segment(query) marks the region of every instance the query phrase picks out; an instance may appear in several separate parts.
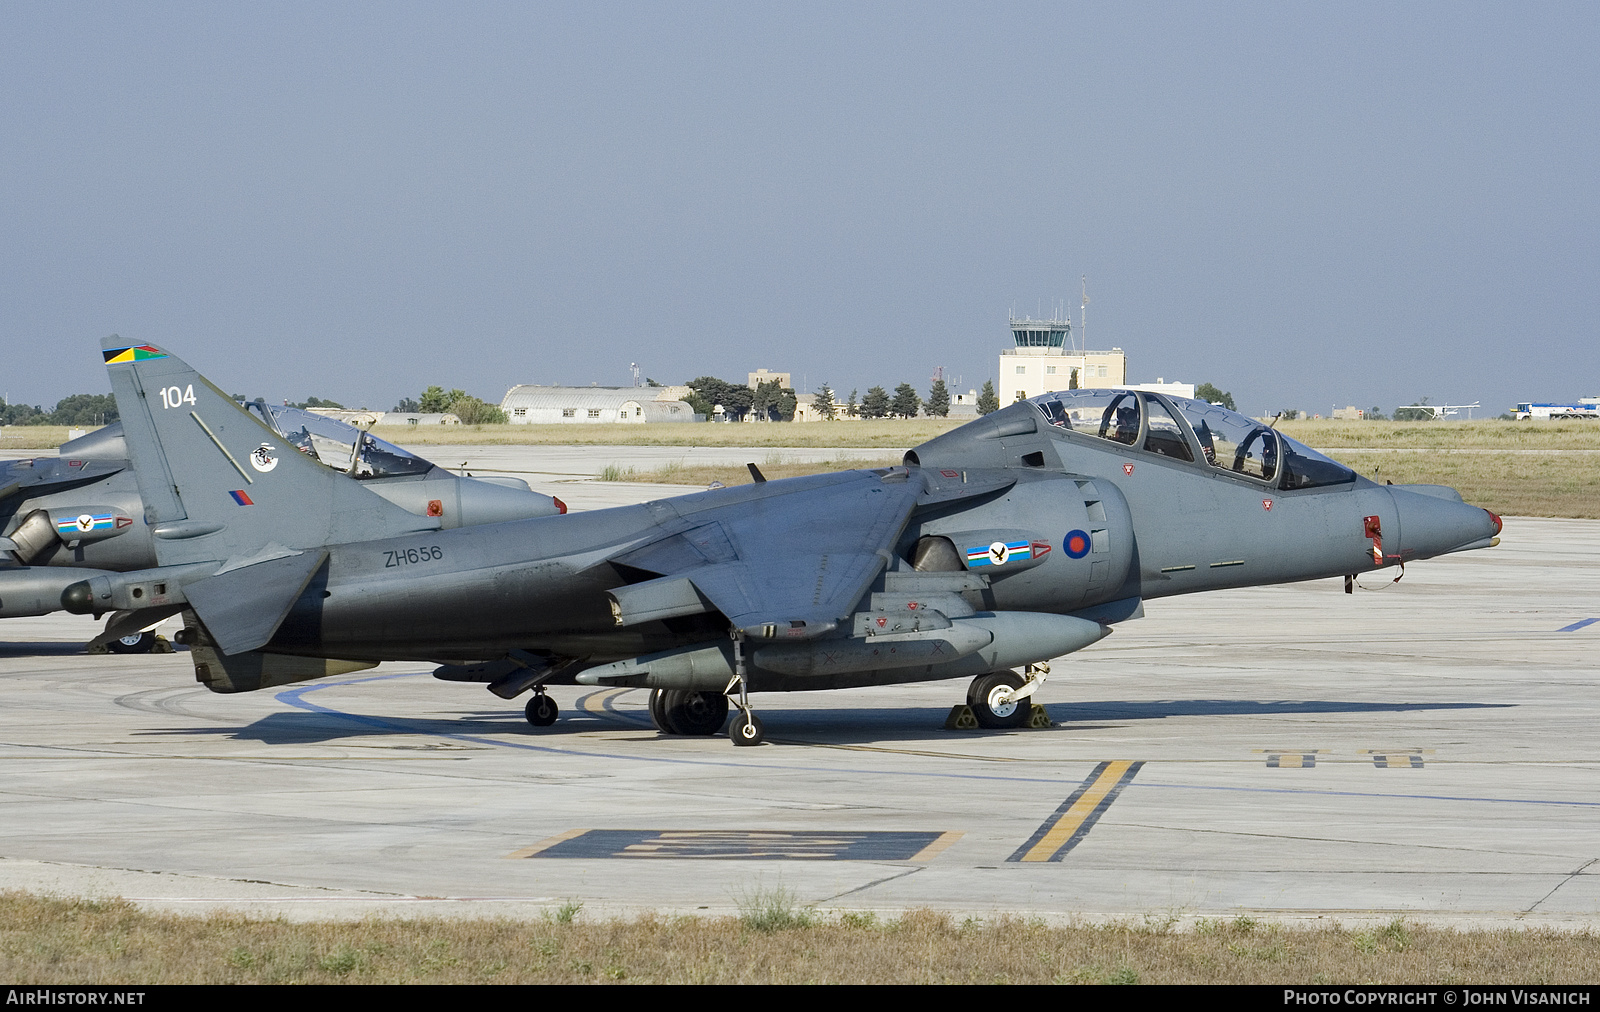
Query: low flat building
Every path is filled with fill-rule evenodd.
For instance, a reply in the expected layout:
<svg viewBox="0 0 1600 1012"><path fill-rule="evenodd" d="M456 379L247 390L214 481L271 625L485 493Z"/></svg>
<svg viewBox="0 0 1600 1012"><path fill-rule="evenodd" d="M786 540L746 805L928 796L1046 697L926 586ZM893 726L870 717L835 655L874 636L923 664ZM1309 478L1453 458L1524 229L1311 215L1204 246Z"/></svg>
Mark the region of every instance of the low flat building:
<svg viewBox="0 0 1600 1012"><path fill-rule="evenodd" d="M696 414L688 403L670 395L681 388L667 387L573 387L530 385L517 385L508 390L500 405L511 424L692 422L705 420L704 416Z"/></svg>
<svg viewBox="0 0 1600 1012"><path fill-rule="evenodd" d="M389 412L353 409L308 408L309 412L349 423L363 429L378 425L402 425L421 426L462 424L460 418L453 413Z"/></svg>
<svg viewBox="0 0 1600 1012"><path fill-rule="evenodd" d="M1195 397L1195 384L1174 381L1169 383L1162 377L1153 383L1128 384L1126 388L1130 389L1160 393L1168 396L1192 399Z"/></svg>

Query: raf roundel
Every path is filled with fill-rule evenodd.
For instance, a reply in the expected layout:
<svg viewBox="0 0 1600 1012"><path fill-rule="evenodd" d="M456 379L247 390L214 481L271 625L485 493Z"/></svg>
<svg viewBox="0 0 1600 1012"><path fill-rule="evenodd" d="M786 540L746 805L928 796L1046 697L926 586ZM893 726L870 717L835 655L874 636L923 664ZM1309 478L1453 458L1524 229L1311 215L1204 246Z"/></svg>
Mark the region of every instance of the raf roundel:
<svg viewBox="0 0 1600 1012"><path fill-rule="evenodd" d="M1091 540L1089 535L1081 530L1072 530L1065 535L1063 549L1069 557L1075 559L1081 559L1089 553L1091 548Z"/></svg>

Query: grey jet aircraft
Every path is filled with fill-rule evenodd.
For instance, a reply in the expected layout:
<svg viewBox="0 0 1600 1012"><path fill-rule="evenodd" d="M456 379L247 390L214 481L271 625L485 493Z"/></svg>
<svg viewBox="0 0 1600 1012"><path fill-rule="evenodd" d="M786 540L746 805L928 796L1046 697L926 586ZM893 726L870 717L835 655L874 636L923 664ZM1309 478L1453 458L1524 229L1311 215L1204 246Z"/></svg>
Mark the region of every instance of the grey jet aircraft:
<svg viewBox="0 0 1600 1012"><path fill-rule="evenodd" d="M0 618L45 614L61 608L61 591L87 577L85 570L132 571L158 566L154 539L129 461L121 424L114 423L61 445L58 456L0 462ZM285 446L293 446L321 464L362 481L363 485L409 512L439 516L445 528L560 514L566 507L558 499L535 492L517 478L460 476L345 422L288 406L269 405L258 398L244 407L275 432ZM145 652L154 644L154 633L129 626L132 616L116 616L93 642L116 652ZM165 617L137 616L146 626Z"/></svg>
<svg viewBox="0 0 1600 1012"><path fill-rule="evenodd" d="M197 679L217 692L249 691L397 660L432 660L441 678L483 682L504 699L532 689L526 717L540 727L558 717L544 687L564 683L649 687L654 721L667 734L715 734L726 722L735 744L759 744L764 734L749 694L970 677L967 701L983 727L1020 726L1052 659L1092 645L1154 598L1216 589L1355 575L1496 543L1500 519L1442 487L1378 485L1272 429L1214 405L1130 390L1071 391L1022 401L909 450L901 466L769 481L713 490L618 508L447 531L304 457L166 350L110 338L102 344L161 564L145 571L99 575L64 590L63 603L76 611L182 606Z"/></svg>

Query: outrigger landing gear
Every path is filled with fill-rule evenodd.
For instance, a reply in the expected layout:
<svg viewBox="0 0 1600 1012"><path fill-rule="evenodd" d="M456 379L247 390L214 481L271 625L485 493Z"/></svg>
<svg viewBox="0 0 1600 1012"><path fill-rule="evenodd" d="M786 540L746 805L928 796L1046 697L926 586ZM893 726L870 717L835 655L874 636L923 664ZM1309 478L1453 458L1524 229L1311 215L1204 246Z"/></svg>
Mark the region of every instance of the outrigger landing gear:
<svg viewBox="0 0 1600 1012"><path fill-rule="evenodd" d="M1010 670L994 672L976 677L968 688L967 702L980 727L991 729L1021 728L1028 725L1032 709L1029 698L1043 683L1050 669L1047 663L1028 665L1026 678Z"/></svg>
<svg viewBox="0 0 1600 1012"><path fill-rule="evenodd" d="M754 746L764 743L764 731L761 721L752 712L748 703L748 676L744 650L744 632L735 628L732 632L735 672L723 693L730 697L730 701L738 710L729 727L729 734L734 746ZM738 699L731 698L735 685L738 689Z"/></svg>
<svg viewBox="0 0 1600 1012"><path fill-rule="evenodd" d="M535 687L534 694L527 703L525 710L526 718L531 725L538 727L550 726L555 722L559 713L559 709L556 703L548 697L543 687Z"/></svg>

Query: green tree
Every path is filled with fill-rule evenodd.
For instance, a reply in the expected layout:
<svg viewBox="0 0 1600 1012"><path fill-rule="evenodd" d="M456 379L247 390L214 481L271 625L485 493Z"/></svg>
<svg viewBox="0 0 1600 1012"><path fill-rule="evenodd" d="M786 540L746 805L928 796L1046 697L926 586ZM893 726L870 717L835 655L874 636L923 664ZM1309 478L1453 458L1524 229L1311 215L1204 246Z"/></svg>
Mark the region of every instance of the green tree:
<svg viewBox="0 0 1600 1012"><path fill-rule="evenodd" d="M119 417L114 396L109 394L75 394L62 399L48 415L49 424L69 426L103 425L117 421Z"/></svg>
<svg viewBox="0 0 1600 1012"><path fill-rule="evenodd" d="M740 420L751 410L754 392L746 385L736 385L711 376L701 376L686 383L708 407L707 414L709 420L716 406L721 404L729 420Z"/></svg>
<svg viewBox="0 0 1600 1012"><path fill-rule="evenodd" d="M779 380L774 379L759 382L752 395L751 409L758 421L773 421L782 391Z"/></svg>
<svg viewBox="0 0 1600 1012"><path fill-rule="evenodd" d="M886 391L880 386L873 386L863 398L860 410L861 418L874 419L886 417L890 409L890 399Z"/></svg>
<svg viewBox="0 0 1600 1012"><path fill-rule="evenodd" d="M1080 388L1079 378L1080 374L1080 370L1076 368L1069 369L1069 379L1068 390L1076 390Z"/></svg>
<svg viewBox="0 0 1600 1012"><path fill-rule="evenodd" d="M979 394L976 405L976 409L979 415L986 415L998 410L999 404L993 382L986 380Z"/></svg>
<svg viewBox="0 0 1600 1012"><path fill-rule="evenodd" d="M845 409L845 413L847 417L854 418L859 416L858 397L857 390L853 388L849 396Z"/></svg>
<svg viewBox="0 0 1600 1012"><path fill-rule="evenodd" d="M947 417L950 403L949 393L942 377L934 380L926 404L926 413L932 417Z"/></svg>
<svg viewBox="0 0 1600 1012"><path fill-rule="evenodd" d="M1296 409L1280 409L1279 415L1284 420L1295 420L1299 418L1300 412Z"/></svg>
<svg viewBox="0 0 1600 1012"><path fill-rule="evenodd" d="M398 413L416 413L420 412L420 403L416 398L402 398L391 411Z"/></svg>
<svg viewBox="0 0 1600 1012"><path fill-rule="evenodd" d="M490 404L470 395L464 395L452 403L447 410L456 415L465 425L498 424L505 424L508 420L505 412L496 405Z"/></svg>
<svg viewBox="0 0 1600 1012"><path fill-rule="evenodd" d="M0 425L37 425L46 424L46 415L39 406L29 406L25 404L8 404L0 398Z"/></svg>
<svg viewBox="0 0 1600 1012"><path fill-rule="evenodd" d="M814 398L813 406L819 416L826 420L833 420L837 409L834 402L833 393L825 381Z"/></svg>
<svg viewBox="0 0 1600 1012"><path fill-rule="evenodd" d="M790 388L781 388L775 411L779 421L791 422L794 420L798 405L798 400L794 390Z"/></svg>
<svg viewBox="0 0 1600 1012"><path fill-rule="evenodd" d="M304 402L291 402L290 406L301 409L319 408L338 409L344 409L344 405L330 400L326 400L313 396L307 398Z"/></svg>
<svg viewBox="0 0 1600 1012"><path fill-rule="evenodd" d="M466 396L464 390L454 389L447 392L440 387L435 385L427 388L421 395L418 410L422 413L441 413L450 411L450 406L460 399Z"/></svg>
<svg viewBox="0 0 1600 1012"><path fill-rule="evenodd" d="M1210 403L1221 405L1229 410L1237 410L1234 400L1229 392L1222 391L1210 382L1198 384L1195 390L1195 397Z"/></svg>
<svg viewBox="0 0 1600 1012"><path fill-rule="evenodd" d="M1379 406L1374 406L1367 411L1365 418L1367 420L1386 420L1386 417Z"/></svg>
<svg viewBox="0 0 1600 1012"><path fill-rule="evenodd" d="M908 419L916 416L921 408L921 399L912 386L906 382L902 382L897 388L890 409L891 413L899 417Z"/></svg>

